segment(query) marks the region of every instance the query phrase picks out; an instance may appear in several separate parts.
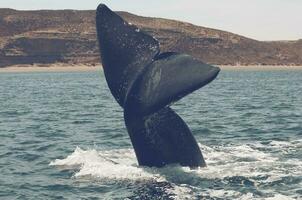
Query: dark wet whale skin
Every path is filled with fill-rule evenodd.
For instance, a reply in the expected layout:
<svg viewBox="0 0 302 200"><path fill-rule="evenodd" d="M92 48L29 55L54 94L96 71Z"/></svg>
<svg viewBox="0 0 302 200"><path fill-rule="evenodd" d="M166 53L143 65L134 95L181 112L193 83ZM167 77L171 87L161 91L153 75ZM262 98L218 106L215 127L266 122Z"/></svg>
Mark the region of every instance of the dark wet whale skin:
<svg viewBox="0 0 302 200"><path fill-rule="evenodd" d="M171 52L160 53L158 40L141 31L135 26L129 24L103 4L100 4L97 9L96 18L96 26L102 62L107 83L113 96L119 104L124 110L124 119L139 165L154 167L161 167L167 164L179 164L183 166L196 167L202 167L207 166L196 141L187 125L169 106L174 102L209 83L218 75L220 69L206 64L188 55Z"/></svg>

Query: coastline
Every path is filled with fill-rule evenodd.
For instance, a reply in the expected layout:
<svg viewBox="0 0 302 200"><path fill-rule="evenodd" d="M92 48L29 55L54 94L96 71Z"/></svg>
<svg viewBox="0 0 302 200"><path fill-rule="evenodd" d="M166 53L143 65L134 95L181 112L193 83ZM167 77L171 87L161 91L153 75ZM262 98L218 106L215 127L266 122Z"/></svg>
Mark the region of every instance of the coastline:
<svg viewBox="0 0 302 200"><path fill-rule="evenodd" d="M25 72L83 72L96 71L100 71L102 70L102 66L100 65L93 66L89 65L78 65L58 64L54 64L48 65L50 64L47 64L43 65L17 65L1 68L0 69L0 73L6 73Z"/></svg>
<svg viewBox="0 0 302 200"><path fill-rule="evenodd" d="M78 64L80 65L64 64L38 64L36 65L17 65L1 68L0 69L0 73L5 73L26 72L82 72L97 71L101 71L102 69L101 63L100 65L93 66L91 65L84 65ZM241 66L219 65L214 65L220 67L222 71L277 71L298 70L302 70L302 66L271 66L267 65L253 66L254 65L248 66Z"/></svg>
<svg viewBox="0 0 302 200"><path fill-rule="evenodd" d="M271 65L254 65L240 66L222 65L216 65L218 66L222 69L220 70L235 71L279 71L296 70L302 70L302 66L281 66L275 65L277 66Z"/></svg>

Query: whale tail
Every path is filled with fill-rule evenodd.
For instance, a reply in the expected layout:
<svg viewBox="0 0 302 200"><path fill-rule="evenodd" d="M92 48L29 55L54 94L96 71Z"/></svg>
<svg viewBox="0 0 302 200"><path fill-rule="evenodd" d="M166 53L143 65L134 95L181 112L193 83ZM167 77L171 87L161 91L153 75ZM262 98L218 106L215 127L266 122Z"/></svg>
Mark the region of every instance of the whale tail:
<svg viewBox="0 0 302 200"><path fill-rule="evenodd" d="M202 166L206 166L204 159L196 141L186 123L169 107L166 107L150 115L144 117L131 115L131 113L125 113L125 122L140 165L155 167L161 167L167 164L177 163L183 166L197 167Z"/></svg>
<svg viewBox="0 0 302 200"><path fill-rule="evenodd" d="M171 52L164 53L160 53L158 41L149 35L140 30L135 26L129 24L105 5L101 4L97 9L96 18L96 26L102 62L107 83L113 96L119 104L124 110L124 117L126 126L139 163L141 165L158 167L173 163L177 163L184 166L197 167L206 165L204 159L196 141L186 123L168 106L174 102L209 83L218 75L220 69L206 64L188 55Z"/></svg>

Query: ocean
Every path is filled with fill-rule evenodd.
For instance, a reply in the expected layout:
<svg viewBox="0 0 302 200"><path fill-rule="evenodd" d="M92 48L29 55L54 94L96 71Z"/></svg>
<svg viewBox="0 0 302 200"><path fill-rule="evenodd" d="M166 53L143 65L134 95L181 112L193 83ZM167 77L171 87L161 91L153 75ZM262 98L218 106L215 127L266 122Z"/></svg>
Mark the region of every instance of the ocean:
<svg viewBox="0 0 302 200"><path fill-rule="evenodd" d="M167 166L163 168L151 168L138 166L123 120L123 112L110 94L102 71L92 72L57 72L0 73L0 199L191 199L240 199L244 200L253 199L280 200L287 199L302 199L302 71L252 71L222 71L212 83L175 103L172 107L187 123L199 144L208 166L194 170L176 165Z"/></svg>

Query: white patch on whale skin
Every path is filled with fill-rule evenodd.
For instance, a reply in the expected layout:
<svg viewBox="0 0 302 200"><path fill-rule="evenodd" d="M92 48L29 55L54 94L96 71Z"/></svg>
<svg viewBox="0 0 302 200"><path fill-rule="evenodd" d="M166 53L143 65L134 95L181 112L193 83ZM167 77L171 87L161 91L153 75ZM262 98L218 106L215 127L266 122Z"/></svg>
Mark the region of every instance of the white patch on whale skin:
<svg viewBox="0 0 302 200"><path fill-rule="evenodd" d="M147 85L145 93L146 91L146 97L150 98L152 97L156 97L157 95L158 94L154 93L159 84L160 84L162 71L161 68L158 68L154 67L151 72L151 75L149 76L153 77L149 79L146 83Z"/></svg>

